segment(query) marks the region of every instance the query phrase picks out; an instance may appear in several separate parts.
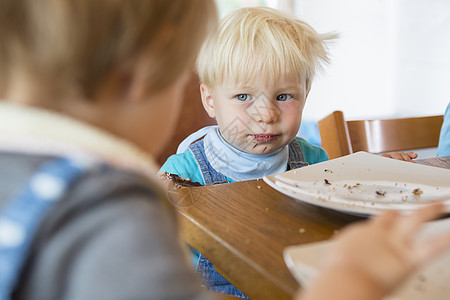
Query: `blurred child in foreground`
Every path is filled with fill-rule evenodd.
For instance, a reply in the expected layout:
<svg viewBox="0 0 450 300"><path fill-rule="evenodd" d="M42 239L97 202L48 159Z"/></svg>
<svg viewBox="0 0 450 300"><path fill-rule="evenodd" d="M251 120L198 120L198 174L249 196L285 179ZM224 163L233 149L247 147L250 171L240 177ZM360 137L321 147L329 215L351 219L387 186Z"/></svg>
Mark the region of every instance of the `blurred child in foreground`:
<svg viewBox="0 0 450 300"><path fill-rule="evenodd" d="M151 157L159 154L172 130L185 80L190 72L203 39L216 24L215 7L213 0L117 0L3 0L0 4L0 87L4 101L0 101L0 267L0 299L29 299L207 299L198 280L187 265L177 238L172 210L153 177L157 170Z"/></svg>

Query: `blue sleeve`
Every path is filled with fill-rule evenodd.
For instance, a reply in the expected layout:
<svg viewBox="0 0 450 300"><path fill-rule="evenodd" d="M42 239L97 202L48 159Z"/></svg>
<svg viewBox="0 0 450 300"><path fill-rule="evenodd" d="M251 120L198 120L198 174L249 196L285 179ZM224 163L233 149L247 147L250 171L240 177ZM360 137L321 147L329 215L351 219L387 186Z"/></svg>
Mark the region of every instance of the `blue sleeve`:
<svg viewBox="0 0 450 300"><path fill-rule="evenodd" d="M328 155L324 149L318 146L314 145L310 143L304 139L299 137L296 137L296 138L300 145L302 149L303 153L305 157L305 161L309 163L309 164L313 164L321 162L326 161L329 159Z"/></svg>
<svg viewBox="0 0 450 300"><path fill-rule="evenodd" d="M202 177L201 172L193 155L190 150L186 150L185 152L178 154L173 155L168 158L159 171L159 173L166 172L180 176L181 178L188 179L195 182L199 182L200 184L204 185L204 181Z"/></svg>
<svg viewBox="0 0 450 300"><path fill-rule="evenodd" d="M443 156L450 156L450 102L449 102L444 115L444 121L441 130L438 148L437 155L438 157Z"/></svg>

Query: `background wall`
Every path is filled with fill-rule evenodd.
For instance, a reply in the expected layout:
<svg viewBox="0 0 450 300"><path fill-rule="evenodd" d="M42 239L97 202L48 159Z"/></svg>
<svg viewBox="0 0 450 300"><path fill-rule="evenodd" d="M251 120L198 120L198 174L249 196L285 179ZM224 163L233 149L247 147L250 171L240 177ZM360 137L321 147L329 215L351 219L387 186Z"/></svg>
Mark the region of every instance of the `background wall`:
<svg viewBox="0 0 450 300"><path fill-rule="evenodd" d="M288 10L309 23L319 32L335 31L341 35L330 47L332 62L313 84L303 116L305 122L314 122L336 109L344 111L347 119L397 117L404 116L442 114L450 99L450 0L217 0L222 15L238 6L257 5L267 5Z"/></svg>
<svg viewBox="0 0 450 300"><path fill-rule="evenodd" d="M450 1L444 0L323 0L294 0L296 15L313 25L319 32L336 31L342 36L331 47L332 63L314 84L304 115L304 119L316 120L336 109L343 110L347 118L360 118L442 114L450 99Z"/></svg>

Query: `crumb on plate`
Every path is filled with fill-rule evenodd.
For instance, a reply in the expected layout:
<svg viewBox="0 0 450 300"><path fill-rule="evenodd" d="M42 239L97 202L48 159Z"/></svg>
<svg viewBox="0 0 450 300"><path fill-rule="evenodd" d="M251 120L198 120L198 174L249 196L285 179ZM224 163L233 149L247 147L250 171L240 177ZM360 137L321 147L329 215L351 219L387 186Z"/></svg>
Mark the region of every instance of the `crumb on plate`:
<svg viewBox="0 0 450 300"><path fill-rule="evenodd" d="M386 191L378 190L374 192L376 193L376 194L380 196L386 196L387 192Z"/></svg>
<svg viewBox="0 0 450 300"><path fill-rule="evenodd" d="M414 195L419 195L423 194L423 191L419 188L414 189L412 192Z"/></svg>

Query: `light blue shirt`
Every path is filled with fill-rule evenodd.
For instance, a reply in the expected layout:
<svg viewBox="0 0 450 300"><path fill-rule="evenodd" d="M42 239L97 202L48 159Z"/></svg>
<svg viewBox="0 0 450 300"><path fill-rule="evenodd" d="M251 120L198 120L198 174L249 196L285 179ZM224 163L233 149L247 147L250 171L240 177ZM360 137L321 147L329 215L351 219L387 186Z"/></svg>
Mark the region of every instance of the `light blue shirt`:
<svg viewBox="0 0 450 300"><path fill-rule="evenodd" d="M161 168L159 172L167 172L172 174L176 174L185 179L188 179L195 182L199 182L200 184L204 185L204 181L200 170L194 157L190 150L186 150L185 152L177 154L170 156ZM328 160L328 155L324 149L320 147L311 144L304 139L296 136L296 138L301 147L306 160L309 164L313 164ZM233 182L230 178L227 178L228 181Z"/></svg>
<svg viewBox="0 0 450 300"><path fill-rule="evenodd" d="M439 157L446 156L450 156L450 102L449 102L444 115L444 121L441 130L438 148L437 155Z"/></svg>

